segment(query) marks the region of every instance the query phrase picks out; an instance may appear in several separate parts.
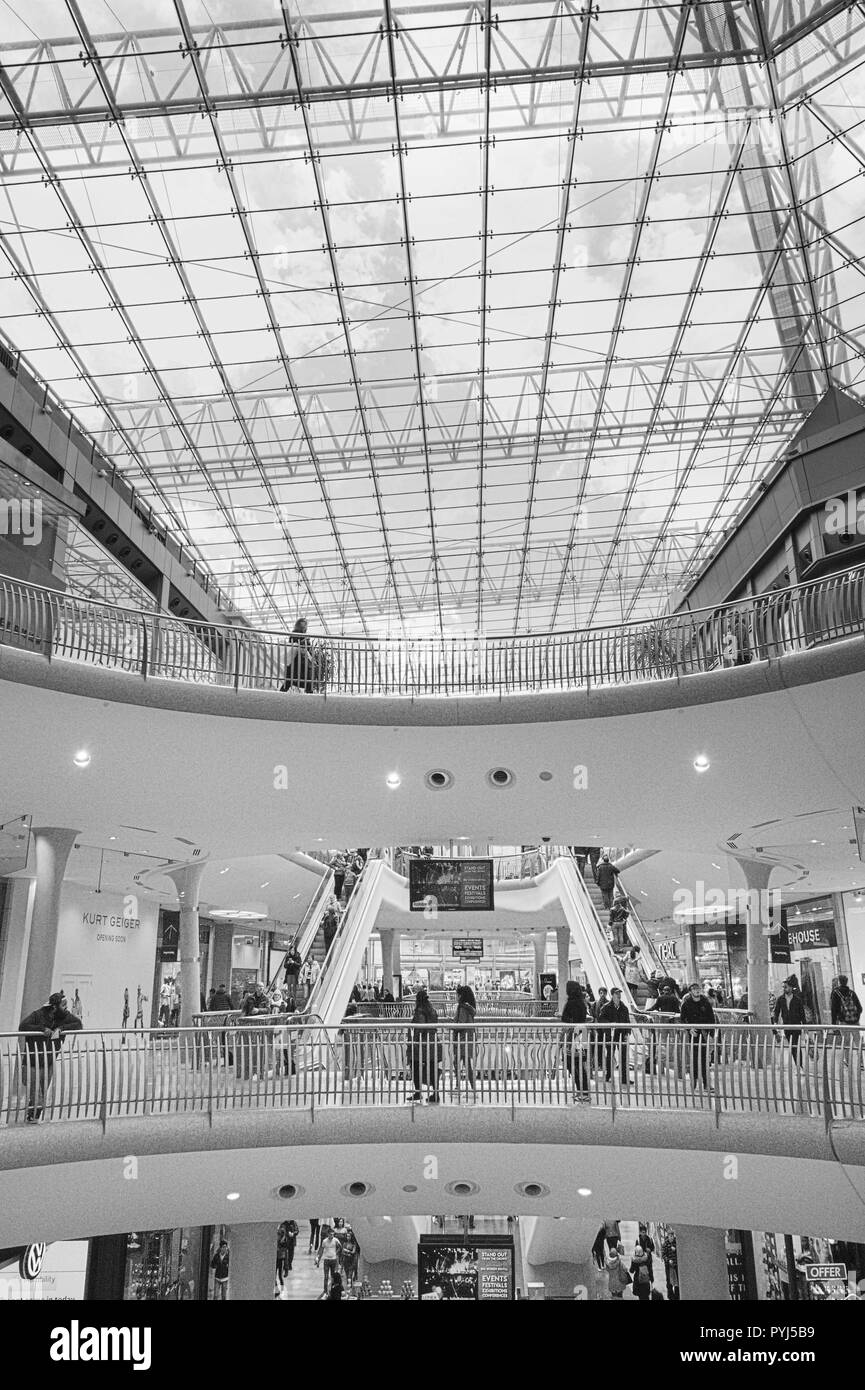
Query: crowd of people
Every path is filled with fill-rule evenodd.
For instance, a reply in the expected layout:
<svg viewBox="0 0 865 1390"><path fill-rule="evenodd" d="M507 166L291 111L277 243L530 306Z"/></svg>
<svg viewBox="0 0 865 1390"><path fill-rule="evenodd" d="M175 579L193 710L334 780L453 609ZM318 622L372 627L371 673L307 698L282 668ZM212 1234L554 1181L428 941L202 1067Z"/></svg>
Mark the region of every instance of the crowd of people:
<svg viewBox="0 0 865 1390"><path fill-rule="evenodd" d="M664 1296L656 1286L654 1257L656 1248L647 1223L639 1223L637 1240L634 1245L629 1264L621 1234L621 1225L617 1219L608 1219L600 1228L592 1249L593 1259L600 1275L604 1276L609 1298L617 1301L622 1300L626 1289L631 1288L633 1297L640 1301L664 1301Z"/></svg>

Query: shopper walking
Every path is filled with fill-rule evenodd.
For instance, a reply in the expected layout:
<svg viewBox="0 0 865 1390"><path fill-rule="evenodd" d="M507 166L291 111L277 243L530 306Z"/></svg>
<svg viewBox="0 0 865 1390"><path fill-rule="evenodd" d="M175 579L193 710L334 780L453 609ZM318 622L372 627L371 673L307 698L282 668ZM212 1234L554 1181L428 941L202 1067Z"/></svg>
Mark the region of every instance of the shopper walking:
<svg viewBox="0 0 865 1390"><path fill-rule="evenodd" d="M707 1070L710 1036L709 1027L715 1024L715 1013L709 1000L702 992L700 981L695 981L690 984L688 993L682 1002L680 1012L681 1021L689 1028L690 1048L690 1071L692 1083L696 1088L698 1078L705 1089L709 1088Z"/></svg>
<svg viewBox="0 0 865 1390"><path fill-rule="evenodd" d="M42 1117L46 1094L51 1084L55 1062L66 1034L82 1029L82 1020L68 1010L66 995L62 990L51 994L46 1005L32 1012L20 1020L19 1031L25 1035L20 1066L21 1079L27 1091L26 1120L31 1123L39 1122Z"/></svg>
<svg viewBox="0 0 865 1390"><path fill-rule="evenodd" d="M324 1266L324 1295L327 1296L333 1276L338 1272L340 1260L341 1243L330 1226L325 1226L316 1261L317 1269L323 1262Z"/></svg>
<svg viewBox="0 0 865 1390"><path fill-rule="evenodd" d="M459 985L456 997L455 1030L453 1047L455 1076L458 1094L460 1089L462 1071L465 1070L468 1087L467 1101L472 1104L475 1099L475 1030L474 1025L477 1008L475 996L471 987L467 985Z"/></svg>
<svg viewBox="0 0 865 1390"><path fill-rule="evenodd" d="M561 1017L563 1023L579 1026L564 1029L562 1039L565 1056L566 1072L572 1077L575 1099L584 1102L589 1101L589 1084L585 1061L586 1030L584 1026L589 1018L584 995L579 982L571 980L566 982L566 1001Z"/></svg>
<svg viewBox="0 0 865 1390"><path fill-rule="evenodd" d="M320 1218L315 1217L310 1219L310 1231L308 1255L318 1251L320 1245L321 1233L321 1225Z"/></svg>
<svg viewBox="0 0 865 1390"><path fill-rule="evenodd" d="M210 1266L214 1271L213 1299L217 1301L226 1301L228 1297L230 1258L230 1250L227 1240L223 1237L219 1242L217 1250L210 1262Z"/></svg>
<svg viewBox="0 0 865 1390"><path fill-rule="evenodd" d="M294 688L310 694L313 688L313 664L307 631L307 620L301 616L295 624L288 644L285 679L280 688L282 694Z"/></svg>
<svg viewBox="0 0 865 1390"><path fill-rule="evenodd" d="M342 1241L342 1266L344 1277L352 1290L357 1277L360 1252L359 1242L355 1233L350 1225L345 1225Z"/></svg>
<svg viewBox="0 0 865 1390"><path fill-rule="evenodd" d="M286 1005L292 1012L295 1008L299 978L302 962L295 938L290 944L284 962L284 972L287 991Z"/></svg>
<svg viewBox="0 0 865 1390"><path fill-rule="evenodd" d="M603 1050L605 1079L611 1082L614 1062L614 1051L618 1049L620 1081L623 1087L629 1086L628 1057L628 1037L630 1033L630 1021L629 1011L622 1001L622 991L615 987L611 991L611 1000L599 1011L598 1024L604 1025Z"/></svg>
<svg viewBox="0 0 865 1390"><path fill-rule="evenodd" d="M639 1244L635 1246L630 1268L630 1272L633 1282L635 1296L641 1301L649 1301L651 1297L652 1285L652 1272L649 1257Z"/></svg>
<svg viewBox="0 0 865 1390"><path fill-rule="evenodd" d="M605 1270L607 1274L610 1298L616 1300L622 1300L624 1291L632 1282L631 1276L625 1266L622 1256L622 1249L620 1247L609 1252L605 1260Z"/></svg>
<svg viewBox="0 0 865 1390"><path fill-rule="evenodd" d="M415 998L415 1007L409 1034L409 1050L414 1088L412 1101L422 1100L422 1087L425 1083L429 1089L428 1103L435 1104L439 1101L437 1086L438 1060L435 1025L438 1021L438 1015L431 1003L426 988L419 988Z"/></svg>
<svg viewBox="0 0 865 1390"><path fill-rule="evenodd" d="M607 912L612 910L615 887L619 876L619 869L610 862L609 854L605 853L597 866L596 879L597 884L602 894L604 907Z"/></svg>
<svg viewBox="0 0 865 1390"><path fill-rule="evenodd" d="M830 999L831 1015L831 1021L833 1025L848 1025L857 1026L862 1014L862 1006L855 992L851 989L846 975L839 975L834 983Z"/></svg>
<svg viewBox="0 0 865 1390"><path fill-rule="evenodd" d="M806 1021L804 1005L801 997L794 993L791 980L786 980L783 993L776 1002L773 1014L773 1024L783 1024L784 1038L789 1042L792 1057L798 1066L801 1029Z"/></svg>
<svg viewBox="0 0 865 1390"><path fill-rule="evenodd" d="M612 938L613 951L618 954L626 950L628 945L627 926L629 915L628 904L624 898L619 898L614 902L609 914L608 922Z"/></svg>

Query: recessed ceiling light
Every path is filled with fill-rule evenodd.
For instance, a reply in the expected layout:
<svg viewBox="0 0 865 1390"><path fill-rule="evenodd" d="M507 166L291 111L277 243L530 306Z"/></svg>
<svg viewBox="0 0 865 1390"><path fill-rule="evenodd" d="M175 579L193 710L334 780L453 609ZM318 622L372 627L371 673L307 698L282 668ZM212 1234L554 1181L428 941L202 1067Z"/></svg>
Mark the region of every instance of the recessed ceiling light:
<svg viewBox="0 0 865 1390"><path fill-rule="evenodd" d="M697 772L702 773L709 769L710 765L710 759L704 754L699 754L694 760L694 767Z"/></svg>
<svg viewBox="0 0 865 1390"><path fill-rule="evenodd" d="M582 1197L588 1197L592 1195L592 1190L587 1188L578 1188L577 1191L578 1195Z"/></svg>
<svg viewBox="0 0 865 1390"><path fill-rule="evenodd" d="M676 878L677 877L672 877L672 882L677 885L681 885L680 884L681 881Z"/></svg>
<svg viewBox="0 0 865 1390"><path fill-rule="evenodd" d="M230 1201L234 1201L239 1200L240 1196L240 1192L233 1192L226 1194L226 1200Z"/></svg>
<svg viewBox="0 0 865 1390"><path fill-rule="evenodd" d="M265 881L259 886L263 888L269 886L269 881Z"/></svg>
<svg viewBox="0 0 865 1390"><path fill-rule="evenodd" d="M117 837L113 835L112 835L110 836L109 837L109 841L112 842L116 841Z"/></svg>
<svg viewBox="0 0 865 1390"><path fill-rule="evenodd" d="M227 867L220 870L220 874L225 874L230 871L228 867Z"/></svg>
<svg viewBox="0 0 865 1390"><path fill-rule="evenodd" d="M721 865L712 861L712 866L720 871L721 869Z"/></svg>
<svg viewBox="0 0 865 1390"><path fill-rule="evenodd" d="M642 890L639 890L641 895L647 897L649 896L648 892L645 890L640 889Z"/></svg>
<svg viewBox="0 0 865 1390"><path fill-rule="evenodd" d="M91 754L85 749L81 749L76 752L73 759L75 766L82 769L88 767L91 761Z"/></svg>
<svg viewBox="0 0 865 1390"><path fill-rule="evenodd" d="M401 776L396 772L392 772L387 775L386 782L388 788L395 789L399 787L401 783Z"/></svg>
<svg viewBox="0 0 865 1390"><path fill-rule="evenodd" d="M818 844L818 841L815 839L811 839L810 842L813 846L814 845Z"/></svg>

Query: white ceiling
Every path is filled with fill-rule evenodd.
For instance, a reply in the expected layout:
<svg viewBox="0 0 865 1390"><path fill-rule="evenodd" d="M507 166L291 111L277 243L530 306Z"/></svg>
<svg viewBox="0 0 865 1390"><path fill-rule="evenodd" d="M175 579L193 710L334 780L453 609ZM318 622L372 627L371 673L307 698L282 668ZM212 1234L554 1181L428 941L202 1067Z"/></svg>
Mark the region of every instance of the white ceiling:
<svg viewBox="0 0 865 1390"><path fill-rule="evenodd" d="M752 848L772 837L792 862L826 864L827 847L809 843L833 835L841 853L847 807L865 804L865 741L849 735L862 726L862 676L855 674L740 699L629 715L545 723L431 727L354 726L218 717L112 703L9 682L0 684L4 715L0 736L3 776L0 820L28 811L37 823L99 828L138 825L205 847L222 864L286 853L296 846L414 843L439 843L461 834L488 843L536 843L545 834L555 843L633 844L713 857L732 835ZM243 893L258 899L269 873L257 863L243 870ZM454 786L446 792L427 790L423 776L437 766L454 771ZM487 773L498 765L513 769L516 781L504 791L488 785ZM865 883L853 852L839 888ZM90 748L93 760L85 771L73 767L72 756L81 745ZM572 769L579 763L588 769L588 786L574 791ZM695 774L692 758L700 751L711 756L709 772ZM275 770L287 768L288 790L274 789ZM279 911L288 916L294 888L279 899ZM402 785L391 791L384 780L397 769ZM838 807L815 827L808 817Z"/></svg>

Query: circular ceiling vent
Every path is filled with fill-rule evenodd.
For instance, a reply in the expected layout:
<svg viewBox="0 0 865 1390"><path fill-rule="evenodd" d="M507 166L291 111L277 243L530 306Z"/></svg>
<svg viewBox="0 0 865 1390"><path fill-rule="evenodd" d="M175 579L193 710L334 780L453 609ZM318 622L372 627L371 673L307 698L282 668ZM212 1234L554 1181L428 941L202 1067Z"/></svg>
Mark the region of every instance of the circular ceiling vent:
<svg viewBox="0 0 865 1390"><path fill-rule="evenodd" d="M356 1198L361 1198L373 1193L375 1190L374 1185L358 1180L342 1187L340 1190L343 1195Z"/></svg>
<svg viewBox="0 0 865 1390"><path fill-rule="evenodd" d="M480 1192L480 1188L478 1184L474 1182L466 1180L459 1180L446 1184L444 1191L450 1195L463 1198L476 1195Z"/></svg>
<svg viewBox="0 0 865 1390"><path fill-rule="evenodd" d="M534 1199L546 1197L550 1195L550 1189L544 1184L534 1181L527 1181L517 1185L515 1189L519 1195Z"/></svg>
<svg viewBox="0 0 865 1390"><path fill-rule="evenodd" d="M295 1198L303 1195L304 1189L298 1185L292 1184L286 1184L279 1187L278 1192L279 1197L286 1200Z"/></svg>
<svg viewBox="0 0 865 1390"><path fill-rule="evenodd" d="M539 773L539 779L543 781L549 781L553 779L553 773L548 770L544 770Z"/></svg>
<svg viewBox="0 0 865 1390"><path fill-rule="evenodd" d="M515 778L514 773L509 769L502 767L497 767L490 770L486 777L491 786L500 789L513 785Z"/></svg>
<svg viewBox="0 0 865 1390"><path fill-rule="evenodd" d="M441 769L433 769L427 773L424 780L427 787L433 790L444 790L448 789L453 785L454 779L453 775L449 770Z"/></svg>

